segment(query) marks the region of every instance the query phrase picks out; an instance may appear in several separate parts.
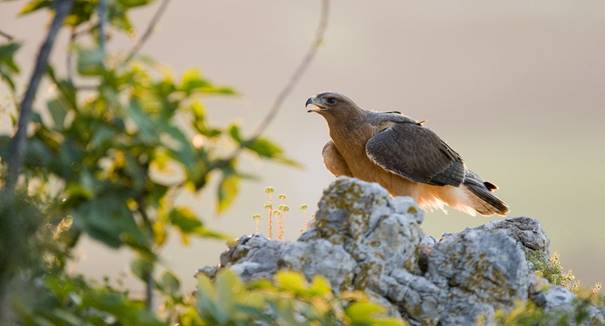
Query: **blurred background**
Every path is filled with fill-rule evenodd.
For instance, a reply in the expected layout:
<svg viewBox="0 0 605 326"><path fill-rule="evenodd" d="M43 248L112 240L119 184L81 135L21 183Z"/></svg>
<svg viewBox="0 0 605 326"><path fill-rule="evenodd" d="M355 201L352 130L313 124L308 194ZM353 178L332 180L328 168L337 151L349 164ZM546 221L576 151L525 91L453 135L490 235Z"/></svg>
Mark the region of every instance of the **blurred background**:
<svg viewBox="0 0 605 326"><path fill-rule="evenodd" d="M424 121L462 155L470 168L501 187L497 194L511 205L511 216L533 216L541 221L550 237L552 250L560 254L562 262L586 287L605 279L605 217L600 206L605 200L605 127L605 2L560 0L514 1L379 1L335 0L332 4L328 33L315 61L287 101L266 134L283 146L289 156L303 164L303 169L293 169L247 157L241 167L259 177L258 181L245 183L233 207L223 217L214 215L214 193L210 190L198 197L184 195L180 199L200 212L209 226L236 236L255 231L251 215L263 212L264 186L273 186L277 193L285 193L292 210L286 221L286 239L296 239L304 222L297 206L306 202L313 212L324 188L334 179L324 167L320 152L328 137L327 127L321 116L305 113L304 102L308 97L327 90L346 94L367 110L395 110ZM236 121L249 133L256 127L302 57L314 35L319 13L319 2L301 1L172 1L155 32L142 50L181 73L188 67L199 67L213 82L233 86L241 96L206 100L209 119L221 125ZM195 271L201 266L218 263L219 253L227 248L221 242L195 241L185 248L174 235L163 257L182 278L186 287L193 289ZM0 4L0 28L26 41L19 64L28 71L50 18L42 14L16 18L22 2ZM95 278L128 274L128 255L83 240L73 269ZM426 213L424 231L436 237L488 222L491 218L467 216L453 211ZM155 8L139 11L134 18L139 31L146 25ZM60 63L68 36L62 34L52 60ZM134 39L116 37L108 46L127 50ZM9 127L8 116L1 116L0 129ZM38 98L41 104L48 90L42 88ZM124 280L136 290L138 285L126 276ZM11 101L2 93L0 102Z"/></svg>

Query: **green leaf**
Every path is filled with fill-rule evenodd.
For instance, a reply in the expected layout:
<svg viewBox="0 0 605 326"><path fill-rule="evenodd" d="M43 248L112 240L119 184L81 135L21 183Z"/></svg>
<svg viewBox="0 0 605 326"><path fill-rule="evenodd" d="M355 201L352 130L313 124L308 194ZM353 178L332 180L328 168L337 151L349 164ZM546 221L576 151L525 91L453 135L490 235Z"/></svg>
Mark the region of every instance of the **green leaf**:
<svg viewBox="0 0 605 326"><path fill-rule="evenodd" d="M72 182L68 183L66 188L66 192L71 199L81 197L87 199L93 198L98 189L99 183L94 177L88 170L83 170L80 174L79 179L76 179Z"/></svg>
<svg viewBox="0 0 605 326"><path fill-rule="evenodd" d="M189 94L193 93L196 90L201 88L210 86L211 84L206 80L201 77L201 73L196 69L189 69L184 72L179 89Z"/></svg>
<svg viewBox="0 0 605 326"><path fill-rule="evenodd" d="M52 1L48 0L31 0L20 10L19 14L23 15L31 13L38 10L42 8L50 7L52 5Z"/></svg>
<svg viewBox="0 0 605 326"><path fill-rule="evenodd" d="M169 215L169 219L171 223L175 226L182 232L187 234L192 233L204 225L202 223L200 220L190 208L186 207L175 207L170 211Z"/></svg>
<svg viewBox="0 0 605 326"><path fill-rule="evenodd" d="M13 79L14 75L18 74L20 70L17 64L15 63L14 58L15 53L16 53L22 44L15 42L10 42L6 44L0 45L0 78L4 79L11 89L15 91L15 84Z"/></svg>
<svg viewBox="0 0 605 326"><path fill-rule="evenodd" d="M74 221L76 226L94 238L113 248L117 248L123 245L127 245L139 249L148 250L149 246L149 240L135 222L131 212L128 209L125 203L126 198L116 193L88 201L80 205L74 212Z"/></svg>
<svg viewBox="0 0 605 326"><path fill-rule="evenodd" d="M258 137L258 138L245 142L244 143L247 148L263 158L272 159L281 163L292 166L300 167L299 163L293 160L286 157L282 148L268 139L263 137Z"/></svg>
<svg viewBox="0 0 605 326"><path fill-rule="evenodd" d="M120 4L124 5L125 7L130 8L134 7L141 6L148 4L152 1L150 0L118 0Z"/></svg>
<svg viewBox="0 0 605 326"><path fill-rule="evenodd" d="M180 288L180 282L178 278L172 273L168 271L163 273L158 282L158 286L161 291L173 297L178 296Z"/></svg>
<svg viewBox="0 0 605 326"><path fill-rule="evenodd" d="M27 145L25 149L25 165L29 167L47 167L55 157L55 153L52 152L48 147L48 146L38 139L27 139Z"/></svg>
<svg viewBox="0 0 605 326"><path fill-rule="evenodd" d="M154 143L159 141L159 132L156 127L156 123L154 121L143 109L139 101L133 98L129 103L128 110L129 115L135 123L138 128L140 135L141 140L145 143L150 144Z"/></svg>
<svg viewBox="0 0 605 326"><path fill-rule="evenodd" d="M228 132L231 138L238 143L238 144L243 142L243 137L242 137L240 129L238 125L233 124L228 127Z"/></svg>
<svg viewBox="0 0 605 326"><path fill-rule="evenodd" d="M65 80L61 80L57 77L53 66L49 66L47 69L47 75L57 88L61 96L58 98L65 102L64 103L67 107L78 111L78 106L76 98L76 91L77 91L71 81Z"/></svg>
<svg viewBox="0 0 605 326"><path fill-rule="evenodd" d="M216 297L216 290L214 286L208 277L200 273L197 277L198 278L197 293L197 305L198 309L202 315L208 315L213 317L219 314L217 306Z"/></svg>
<svg viewBox="0 0 605 326"><path fill-rule="evenodd" d="M101 289L94 291L88 291L83 295L82 306L94 311L94 310L106 313L113 317L117 322L114 324L123 325L158 326L164 326L165 324L157 319L152 312L147 310L141 302L134 301L128 298L125 294Z"/></svg>
<svg viewBox="0 0 605 326"><path fill-rule="evenodd" d="M163 133L168 135L173 142L167 142L165 146L171 149L172 156L174 157L189 170L193 168L195 164L196 159L196 155L191 143L180 129L172 125L162 124L160 127Z"/></svg>
<svg viewBox="0 0 605 326"><path fill-rule="evenodd" d="M238 295L243 289L243 285L237 275L233 272L229 270L224 270L217 275L215 283L216 289L216 299L219 304L217 307L217 313L216 317L218 322L222 324L227 322L234 313L238 299Z"/></svg>
<svg viewBox="0 0 605 326"><path fill-rule="evenodd" d="M131 261L130 266L131 271L136 277L145 282L147 281L147 277L153 272L154 265L152 259L146 256L139 256Z"/></svg>
<svg viewBox="0 0 605 326"><path fill-rule="evenodd" d="M78 52L78 58L77 65L78 71L81 75L86 76L94 76L102 74L104 71L104 52L97 48L92 49L80 49Z"/></svg>
<svg viewBox="0 0 605 326"><path fill-rule="evenodd" d="M218 188L218 194L217 213L221 214L232 204L238 194L240 178L235 174L224 173L219 183Z"/></svg>
<svg viewBox="0 0 605 326"><path fill-rule="evenodd" d="M111 145L111 141L115 138L116 132L108 127L104 126L100 126L95 132L89 144L92 149L96 149L103 146L107 146Z"/></svg>
<svg viewBox="0 0 605 326"><path fill-rule="evenodd" d="M175 207L169 212L168 217L170 223L176 227L181 234L181 238L185 245L189 243L188 235L196 235L205 238L212 238L222 240L227 240L231 238L219 232L210 230L205 227L200 219L195 214L192 210L186 207Z"/></svg>
<svg viewBox="0 0 605 326"><path fill-rule="evenodd" d="M320 275L318 275L314 277L310 287L309 287L308 291L311 295L321 297L325 297L329 296L332 292L331 290L331 286L328 280L324 277Z"/></svg>
<svg viewBox="0 0 605 326"><path fill-rule="evenodd" d="M377 315L385 313L386 309L379 305L369 302L356 302L348 306L346 310L346 315L351 319L352 324L365 324L370 325L375 317Z"/></svg>
<svg viewBox="0 0 605 326"><path fill-rule="evenodd" d="M216 86L206 79L202 78L201 73L196 69L188 69L183 75L181 82L178 89L189 95L197 92L207 94L232 95L236 94L232 88L220 86Z"/></svg>
<svg viewBox="0 0 605 326"><path fill-rule="evenodd" d="M55 127L60 130L64 128L65 118L67 114L67 109L59 99L53 99L47 102L47 106L50 113Z"/></svg>
<svg viewBox="0 0 605 326"><path fill-rule="evenodd" d="M304 291L307 286L307 283L303 275L299 273L291 271L279 271L275 276L276 285L281 289L288 291L294 294Z"/></svg>

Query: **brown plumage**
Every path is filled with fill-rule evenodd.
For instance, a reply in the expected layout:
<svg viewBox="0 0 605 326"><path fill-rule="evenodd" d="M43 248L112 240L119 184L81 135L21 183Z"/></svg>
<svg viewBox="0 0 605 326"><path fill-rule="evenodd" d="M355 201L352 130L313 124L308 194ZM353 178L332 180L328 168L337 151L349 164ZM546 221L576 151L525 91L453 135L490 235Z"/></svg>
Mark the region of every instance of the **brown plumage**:
<svg viewBox="0 0 605 326"><path fill-rule="evenodd" d="M470 214L490 215L494 214L503 215L507 213L508 209L505 203L491 193L498 188L493 183L484 181L475 173L467 169L461 157L432 131L419 122L403 115L396 111L384 112L375 112L363 110L348 98L336 93L323 93L307 100L306 105L310 112L317 112L325 118L329 126L331 139L324 147L322 152L326 167L336 176L345 175L380 184L396 196L411 196L424 208L442 208L446 205Z"/></svg>

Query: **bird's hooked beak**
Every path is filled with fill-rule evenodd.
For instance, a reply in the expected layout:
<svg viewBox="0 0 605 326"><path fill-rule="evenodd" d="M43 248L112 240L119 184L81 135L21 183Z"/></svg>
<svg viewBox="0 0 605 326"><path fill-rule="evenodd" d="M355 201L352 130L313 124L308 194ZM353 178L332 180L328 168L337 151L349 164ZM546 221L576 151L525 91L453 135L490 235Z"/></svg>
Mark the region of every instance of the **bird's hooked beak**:
<svg viewBox="0 0 605 326"><path fill-rule="evenodd" d="M307 112L315 112L319 113L326 110L323 105L322 106L321 100L316 97L311 97L309 98L308 98L305 104L305 108L307 108Z"/></svg>

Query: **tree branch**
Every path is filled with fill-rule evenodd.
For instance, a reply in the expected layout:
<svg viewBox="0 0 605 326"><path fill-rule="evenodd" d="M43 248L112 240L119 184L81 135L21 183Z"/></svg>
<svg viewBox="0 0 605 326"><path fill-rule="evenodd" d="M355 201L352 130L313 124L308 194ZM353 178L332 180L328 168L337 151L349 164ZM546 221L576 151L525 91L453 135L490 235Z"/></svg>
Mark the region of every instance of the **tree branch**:
<svg viewBox="0 0 605 326"><path fill-rule="evenodd" d="M100 0L98 4L98 8L99 30L99 47L104 56L106 52L106 32L107 10L107 0Z"/></svg>
<svg viewBox="0 0 605 326"><path fill-rule="evenodd" d="M5 38L10 41L14 40L15 38L15 37L7 33L0 30L0 36L4 37Z"/></svg>
<svg viewBox="0 0 605 326"><path fill-rule="evenodd" d="M17 131L11 141L9 151L8 166L5 186L0 195L4 197L3 199L10 203L15 195L15 189L19 174L20 167L22 163L26 142L26 137L27 127L31 119L33 102L41 79L46 70L49 56L54 44L57 35L61 27L73 4L73 0L56 0L55 15L49 28L45 39L38 53L33 71L28 85L22 101L21 101ZM10 305L7 300L4 289L0 289L0 324L11 323L12 318L12 314L9 309ZM11 212L11 214L17 214L17 212Z"/></svg>
<svg viewBox="0 0 605 326"><path fill-rule="evenodd" d="M168 4L169 4L170 0L163 0L160 4L157 10L153 16L145 31L129 52L124 61L123 64L127 63L137 54L153 32L158 23L166 9Z"/></svg>
<svg viewBox="0 0 605 326"><path fill-rule="evenodd" d="M69 41L66 52L66 62L65 60L68 81L73 85L74 85L74 73L73 68L74 70L73 59L73 47L75 43L75 41L78 36L77 32L76 32L75 28L72 28L70 35Z"/></svg>
<svg viewBox="0 0 605 326"><path fill-rule="evenodd" d="M56 0L55 15L50 26L45 39L38 53L30 80L20 105L19 119L16 132L11 141L9 152L8 167L5 188L9 196L12 196L18 179L19 173L23 158L26 142L27 127L31 119L32 113L32 107L41 79L47 68L49 56L51 52L58 33L62 25L64 20L69 13L74 0Z"/></svg>
<svg viewBox="0 0 605 326"><path fill-rule="evenodd" d="M261 136L262 134L274 119L281 108L284 102L298 83L315 57L317 52L323 41L329 20L330 0L321 0L321 9L320 16L314 39L313 40L303 58L296 68L288 81L284 87L277 95L273 103L265 117L260 123L250 138L246 141L240 144L229 157L233 159L242 151L246 144L252 142Z"/></svg>

